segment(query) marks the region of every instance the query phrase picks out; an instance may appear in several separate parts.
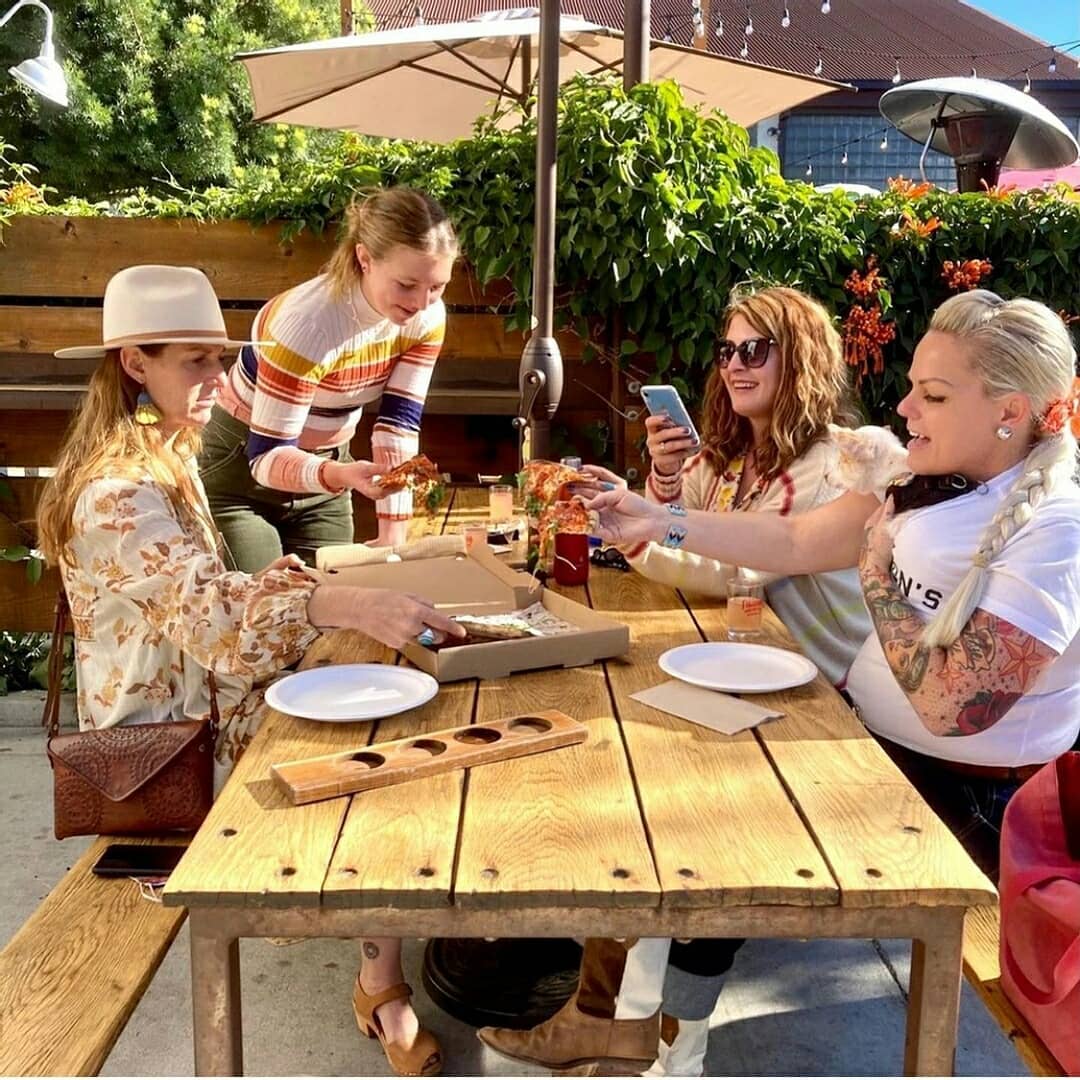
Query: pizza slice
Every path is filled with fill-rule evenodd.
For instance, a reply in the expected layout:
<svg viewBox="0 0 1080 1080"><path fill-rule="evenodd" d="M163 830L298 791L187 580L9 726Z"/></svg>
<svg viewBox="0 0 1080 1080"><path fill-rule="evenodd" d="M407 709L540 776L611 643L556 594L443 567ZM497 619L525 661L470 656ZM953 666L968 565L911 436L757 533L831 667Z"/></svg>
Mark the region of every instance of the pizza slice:
<svg viewBox="0 0 1080 1080"><path fill-rule="evenodd" d="M521 489L526 509L530 516L538 517L550 506L569 497L565 489L571 484L578 483L594 484L596 480L589 474L558 463L536 459L527 462L518 477L519 488Z"/></svg>
<svg viewBox="0 0 1080 1080"><path fill-rule="evenodd" d="M435 464L425 454L419 454L393 468L383 475L379 482L384 495L390 495L407 489L411 491L417 503L424 505L429 513L434 513L441 502L445 490L442 476Z"/></svg>

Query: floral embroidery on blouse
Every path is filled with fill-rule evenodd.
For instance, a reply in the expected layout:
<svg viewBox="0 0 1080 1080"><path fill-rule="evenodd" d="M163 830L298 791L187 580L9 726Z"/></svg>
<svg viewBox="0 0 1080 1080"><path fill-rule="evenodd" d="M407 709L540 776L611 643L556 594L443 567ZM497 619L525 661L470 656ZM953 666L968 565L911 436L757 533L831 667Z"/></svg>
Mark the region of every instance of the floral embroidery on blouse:
<svg viewBox="0 0 1080 1080"><path fill-rule="evenodd" d="M726 512L732 510L745 510L758 498L762 495L768 486L763 477L759 476L741 501L736 502L738 490L745 464L745 455L732 458L726 465L718 481L714 506L715 512Z"/></svg>
<svg viewBox="0 0 1080 1080"><path fill-rule="evenodd" d="M162 488L150 479L107 477L93 482L76 503L71 551L60 563L73 618L80 727L85 728L200 718L209 713L208 668L216 672L222 725L217 750L219 762L232 762L254 732L263 694L252 686L300 659L318 632L307 619L307 604L316 582L284 569L252 575L226 570L210 533L197 514L178 513ZM201 485L193 474L196 492L203 496Z"/></svg>

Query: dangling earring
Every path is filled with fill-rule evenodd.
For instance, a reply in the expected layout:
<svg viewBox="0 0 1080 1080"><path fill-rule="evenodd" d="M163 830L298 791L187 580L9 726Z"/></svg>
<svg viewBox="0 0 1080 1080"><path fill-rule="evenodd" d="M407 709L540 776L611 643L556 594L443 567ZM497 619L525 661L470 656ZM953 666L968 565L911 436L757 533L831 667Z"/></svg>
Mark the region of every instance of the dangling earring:
<svg viewBox="0 0 1080 1080"><path fill-rule="evenodd" d="M147 390L143 387L138 396L134 413L134 419L136 423L145 426L151 426L160 423L163 418L162 414L154 403Z"/></svg>
<svg viewBox="0 0 1080 1080"><path fill-rule="evenodd" d="M998 439L1005 441L1011 438L1013 434L1013 429L1003 425L996 428L996 435Z"/></svg>

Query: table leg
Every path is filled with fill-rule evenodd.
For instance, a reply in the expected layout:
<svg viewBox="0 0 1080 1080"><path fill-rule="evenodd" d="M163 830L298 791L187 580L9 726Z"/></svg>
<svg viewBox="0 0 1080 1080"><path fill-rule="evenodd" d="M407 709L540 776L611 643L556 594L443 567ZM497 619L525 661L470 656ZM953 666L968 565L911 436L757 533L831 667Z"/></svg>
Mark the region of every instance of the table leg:
<svg viewBox="0 0 1080 1080"><path fill-rule="evenodd" d="M241 1076L243 1072L241 998L238 938L224 937L215 932L213 911L200 912L190 911L190 922L195 1073L199 1076Z"/></svg>
<svg viewBox="0 0 1080 1080"><path fill-rule="evenodd" d="M934 919L935 929L922 940L912 941L905 1051L905 1075L934 1076L953 1076L961 988L964 911L943 908Z"/></svg>

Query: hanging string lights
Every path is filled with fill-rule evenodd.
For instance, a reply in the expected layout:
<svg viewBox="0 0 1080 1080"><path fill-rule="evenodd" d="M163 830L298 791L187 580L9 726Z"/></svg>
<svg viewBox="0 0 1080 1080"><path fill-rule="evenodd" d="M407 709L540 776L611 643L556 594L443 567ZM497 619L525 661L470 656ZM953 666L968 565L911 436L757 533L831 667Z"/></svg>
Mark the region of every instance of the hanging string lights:
<svg viewBox="0 0 1080 1080"><path fill-rule="evenodd" d="M894 57L895 65L895 69L891 81L893 85L898 85L902 80L902 74L900 66L899 57Z"/></svg>
<svg viewBox="0 0 1080 1080"><path fill-rule="evenodd" d="M787 5L785 4L782 18L781 19L781 27L785 29L790 28L791 22L791 16Z"/></svg>

